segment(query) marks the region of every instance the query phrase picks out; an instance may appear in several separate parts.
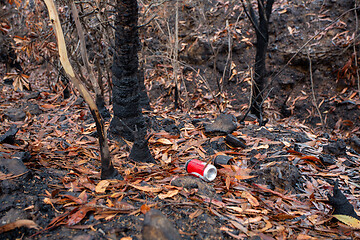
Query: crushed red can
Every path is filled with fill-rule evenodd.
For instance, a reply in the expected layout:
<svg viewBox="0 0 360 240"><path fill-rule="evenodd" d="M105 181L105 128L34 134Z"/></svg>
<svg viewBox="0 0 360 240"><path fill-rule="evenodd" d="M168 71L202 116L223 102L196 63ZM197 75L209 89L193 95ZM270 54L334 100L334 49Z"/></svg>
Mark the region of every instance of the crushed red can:
<svg viewBox="0 0 360 240"><path fill-rule="evenodd" d="M203 162L197 159L191 159L193 160L188 160L185 165L185 168L188 173L195 176L200 178L206 181L212 181L216 178L217 174L217 170L214 165L210 164L206 164L206 162Z"/></svg>

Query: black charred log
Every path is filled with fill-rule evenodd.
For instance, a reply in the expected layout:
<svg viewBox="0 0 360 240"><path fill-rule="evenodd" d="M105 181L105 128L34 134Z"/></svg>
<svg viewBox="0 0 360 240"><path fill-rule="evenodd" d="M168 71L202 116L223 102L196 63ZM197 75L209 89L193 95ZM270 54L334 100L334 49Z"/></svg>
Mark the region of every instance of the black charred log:
<svg viewBox="0 0 360 240"><path fill-rule="evenodd" d="M64 87L63 91L63 95L64 99L66 99L70 98L71 95L70 90L69 84L69 80L65 75L65 73L61 73L60 79Z"/></svg>
<svg viewBox="0 0 360 240"><path fill-rule="evenodd" d="M2 34L0 31L0 63L5 63L6 65L6 71L10 71L10 69L16 69L18 73L23 71L21 64L17 59L17 57L14 49L11 45L15 45L13 39L8 35Z"/></svg>

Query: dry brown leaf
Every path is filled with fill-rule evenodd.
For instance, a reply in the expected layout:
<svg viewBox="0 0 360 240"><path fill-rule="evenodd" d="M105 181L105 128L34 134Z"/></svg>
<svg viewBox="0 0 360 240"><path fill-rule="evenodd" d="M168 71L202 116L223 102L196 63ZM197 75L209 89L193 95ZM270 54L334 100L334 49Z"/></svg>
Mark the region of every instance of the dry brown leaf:
<svg viewBox="0 0 360 240"><path fill-rule="evenodd" d="M57 107L55 105L51 104L45 104L41 105L42 108L49 109L54 109Z"/></svg>
<svg viewBox="0 0 360 240"><path fill-rule="evenodd" d="M87 196L86 191L85 189L82 193L81 192L79 196L78 196L83 202L83 203L87 202L88 197Z"/></svg>
<svg viewBox="0 0 360 240"><path fill-rule="evenodd" d="M161 199L170 198L178 194L179 192L180 191L176 189L174 190L168 191L168 192L164 194L160 194L157 196Z"/></svg>
<svg viewBox="0 0 360 240"><path fill-rule="evenodd" d="M116 193L111 193L113 194L109 197L113 198L117 198L126 194L123 192L114 192Z"/></svg>
<svg viewBox="0 0 360 240"><path fill-rule="evenodd" d="M245 233L247 235L248 235L248 231L247 228L237 221L232 220L228 221L236 228L241 231Z"/></svg>
<svg viewBox="0 0 360 240"><path fill-rule="evenodd" d="M264 220L266 224L265 227L264 227L258 231L263 232L264 232L268 230L273 227L273 226L270 221L269 221L265 219Z"/></svg>
<svg viewBox="0 0 360 240"><path fill-rule="evenodd" d="M250 171L247 171L252 169L243 169L239 171L237 171L237 174L235 176L236 179L241 180L250 179L255 177L257 176L253 176L249 175Z"/></svg>
<svg viewBox="0 0 360 240"><path fill-rule="evenodd" d="M85 207L82 207L77 211L73 214L69 216L67 223L68 226L72 226L75 225L81 221L86 215L89 211L93 211L94 209L94 208L87 206L83 206Z"/></svg>
<svg viewBox="0 0 360 240"><path fill-rule="evenodd" d="M250 224L253 223L258 223L264 218L260 216L258 216L256 217L247 219L246 223Z"/></svg>
<svg viewBox="0 0 360 240"><path fill-rule="evenodd" d="M248 179L253 178L257 176L251 175L250 174L250 173L252 170L248 168L247 169L243 169L237 166L231 165L223 165L222 164L223 168L218 170L218 172L227 176L234 177L239 180L240 180Z"/></svg>
<svg viewBox="0 0 360 240"><path fill-rule="evenodd" d="M107 198L109 199L106 199L106 206L110 207L114 207L114 203L110 200L112 199Z"/></svg>
<svg viewBox="0 0 360 240"><path fill-rule="evenodd" d="M226 176L225 182L226 188L228 191L230 188L230 183L231 181L230 176Z"/></svg>
<svg viewBox="0 0 360 240"><path fill-rule="evenodd" d="M207 197L203 196L201 196L205 202L210 203L218 207L222 208L226 206L226 204L221 201Z"/></svg>
<svg viewBox="0 0 360 240"><path fill-rule="evenodd" d="M110 182L109 180L101 180L97 185L95 188L95 192L98 193L105 193L107 187L109 186Z"/></svg>
<svg viewBox="0 0 360 240"><path fill-rule="evenodd" d="M164 163L168 164L171 163L171 156L168 156L168 153L166 152L162 155L161 159Z"/></svg>
<svg viewBox="0 0 360 240"><path fill-rule="evenodd" d="M241 195L242 198L246 198L253 207L255 207L259 206L259 202L258 201L251 193L247 191L243 191Z"/></svg>
<svg viewBox="0 0 360 240"><path fill-rule="evenodd" d="M159 143L165 145L172 145L173 143L169 140L165 138L161 138L157 140L156 139L156 143Z"/></svg>
<svg viewBox="0 0 360 240"><path fill-rule="evenodd" d="M47 204L51 205L54 210L58 213L61 213L54 207L53 202L54 201L55 202L58 200L53 200L49 198L46 197L46 199L45 197L43 201L46 205Z"/></svg>
<svg viewBox="0 0 360 240"><path fill-rule="evenodd" d="M0 227L0 233L2 233L10 231L16 228L24 227L31 228L39 230L40 228L34 221L25 219L23 219L7 224L6 224Z"/></svg>
<svg viewBox="0 0 360 240"><path fill-rule="evenodd" d="M106 217L105 218L106 221L109 221L115 218L117 214L112 214Z"/></svg>
<svg viewBox="0 0 360 240"><path fill-rule="evenodd" d="M226 208L234 211L239 213L243 213L243 209L241 207L231 206L227 206Z"/></svg>
<svg viewBox="0 0 360 240"><path fill-rule="evenodd" d="M145 214L149 211L150 211L151 208L149 208L151 207L146 204L143 204L140 208L141 213Z"/></svg>
<svg viewBox="0 0 360 240"><path fill-rule="evenodd" d="M140 186L139 186L132 184L128 184L132 187L142 191L148 192L152 192L154 193L162 191L162 188L156 187Z"/></svg>
<svg viewBox="0 0 360 240"><path fill-rule="evenodd" d="M296 240L315 240L319 238L312 237L308 235L304 234L301 234L301 233L297 236Z"/></svg>
<svg viewBox="0 0 360 240"><path fill-rule="evenodd" d="M81 198L74 196L66 194L64 195L60 195L62 196L69 199L75 203L78 204L83 204L86 202L83 202L83 200ZM73 204L72 202L71 204Z"/></svg>
<svg viewBox="0 0 360 240"><path fill-rule="evenodd" d="M190 220L191 219L195 218L199 216L203 213L203 210L199 209L197 209L197 210L189 215Z"/></svg>
<svg viewBox="0 0 360 240"><path fill-rule="evenodd" d="M126 202L121 200L118 200L114 203L116 208L120 210L129 211L137 209L132 205Z"/></svg>

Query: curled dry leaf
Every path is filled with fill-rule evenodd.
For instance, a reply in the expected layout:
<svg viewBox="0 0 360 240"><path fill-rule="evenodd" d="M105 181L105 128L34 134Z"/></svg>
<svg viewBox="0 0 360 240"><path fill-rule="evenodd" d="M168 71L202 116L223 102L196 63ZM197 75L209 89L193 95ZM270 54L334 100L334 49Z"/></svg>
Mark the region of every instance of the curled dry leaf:
<svg viewBox="0 0 360 240"><path fill-rule="evenodd" d="M0 227L0 233L2 233L10 231L16 228L25 227L33 229L35 229L39 230L40 228L34 221L25 219L21 219L11 223L4 225Z"/></svg>
<svg viewBox="0 0 360 240"><path fill-rule="evenodd" d="M55 105L51 104L45 104L41 105L42 108L47 109L54 109L57 107Z"/></svg>
<svg viewBox="0 0 360 240"><path fill-rule="evenodd" d="M220 208L226 207L226 204L224 202L211 198L205 196L201 196L204 201L205 202L210 203Z"/></svg>
<svg viewBox="0 0 360 240"><path fill-rule="evenodd" d="M53 202L56 202L58 200L53 200L49 198L45 197L47 198L44 198L43 202L46 204L47 204L51 205L54 210L58 213L60 213L60 211L59 211L54 207Z"/></svg>
<svg viewBox="0 0 360 240"><path fill-rule="evenodd" d="M87 197L86 190L85 190L78 196L80 200L81 199L83 202L83 203L87 202L88 197L87 199Z"/></svg>
<svg viewBox="0 0 360 240"><path fill-rule="evenodd" d="M270 221L266 220L265 218L264 220L266 224L265 227L264 227L258 231L263 232L264 232L273 227L273 226Z"/></svg>
<svg viewBox="0 0 360 240"><path fill-rule="evenodd" d="M173 143L169 140L165 138L161 138L157 140L156 139L156 143L159 143L165 145L172 145Z"/></svg>
<svg viewBox="0 0 360 240"><path fill-rule="evenodd" d="M197 210L189 215L189 218L192 219L193 219L201 215L201 213L202 215L204 211L200 209L197 209Z"/></svg>

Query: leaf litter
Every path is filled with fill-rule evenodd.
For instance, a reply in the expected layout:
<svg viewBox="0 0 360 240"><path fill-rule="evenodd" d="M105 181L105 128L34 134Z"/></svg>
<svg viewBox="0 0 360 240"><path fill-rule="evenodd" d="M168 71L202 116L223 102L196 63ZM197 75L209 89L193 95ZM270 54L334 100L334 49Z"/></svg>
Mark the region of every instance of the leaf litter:
<svg viewBox="0 0 360 240"><path fill-rule="evenodd" d="M282 125L281 129L270 123L257 137L246 134L248 130L259 130L255 123L248 121L233 132L233 136L240 136L246 141L247 149L230 147L224 144L225 150L215 153L232 156L232 164L219 166L218 177L212 182L207 184L214 187L216 197L203 195L198 188L177 187L171 184L173 180L187 175L183 167L187 160L195 158L205 161L215 158L216 154L208 154L204 143L211 140L220 141L226 137L206 137L201 128L194 126L181 130L179 136L156 134L151 138L150 145L154 152L172 159L168 162L163 158L158 159L159 165L130 162L127 158L126 146L119 146L114 142L110 142L115 165L123 175L124 180L100 180L98 157L95 138L83 134L92 124L86 123L80 124L75 121L78 117L77 112L84 111L73 105L63 113L66 118L59 126L52 124L54 118L64 110L59 103L52 113L45 113L39 116L31 116L20 125L16 139L20 141L20 150L31 150L32 160L25 164L35 172L42 171L55 172L60 172L52 177L58 183L48 186L51 192L44 192L44 204L50 205L56 216L42 231L48 231L61 226L74 227L78 229L95 227L98 223L86 224L92 218L96 221L110 221L120 216L132 215L136 217L147 211L143 208L171 209L178 212L187 211L187 218L195 221L202 215L216 219L213 227L223 234L239 239L257 235L272 238L295 236L302 240L307 237L320 238L335 238L348 232L331 220L331 207L327 202L326 194L331 191L337 178L342 182L341 187L353 201L352 196L356 196L358 185L354 167L349 167L343 164L349 158L354 166L359 166L359 155L346 149L345 155L336 157L336 165L324 166L319 157L322 153L323 146L329 144L329 140L314 134L309 128L301 126L295 128L290 122ZM253 170L274 167L284 161L288 162L301 172L301 177L292 191L281 189L271 178L259 184ZM297 132L311 137L308 142L301 143L304 149L297 149L297 144L290 132ZM352 216L336 215L334 217L349 224L353 229L358 228L358 220L352 220ZM286 182L290 176L281 176L283 170L277 167L275 172L268 173L274 177ZM183 114L177 113L177 117L191 126L190 119ZM181 227L181 232L190 234L195 226ZM276 134L277 141L266 138L266 134ZM3 143L2 148L6 151L15 151ZM11 126L10 122L4 121L5 129ZM53 98L53 94L48 94L46 98ZM62 129L62 124L66 124L66 128Z"/></svg>

